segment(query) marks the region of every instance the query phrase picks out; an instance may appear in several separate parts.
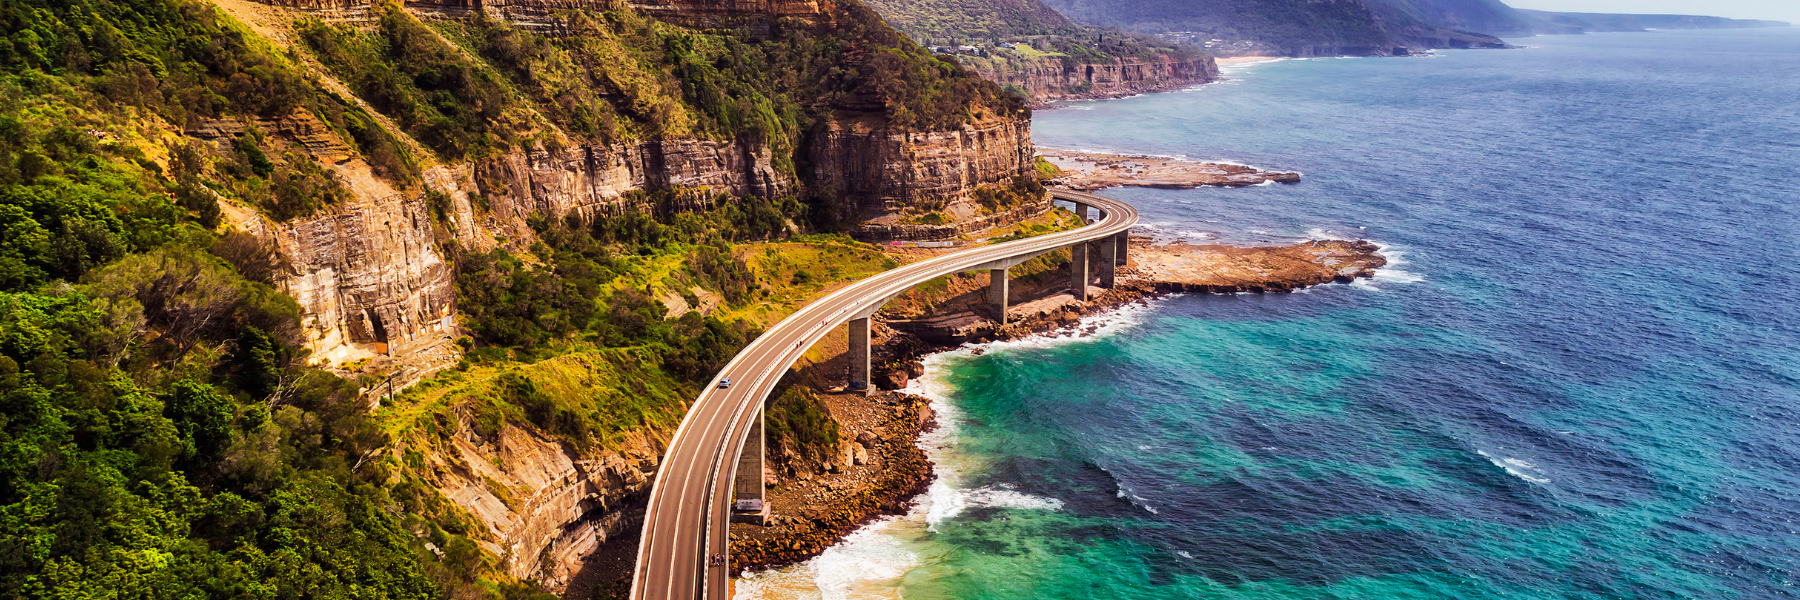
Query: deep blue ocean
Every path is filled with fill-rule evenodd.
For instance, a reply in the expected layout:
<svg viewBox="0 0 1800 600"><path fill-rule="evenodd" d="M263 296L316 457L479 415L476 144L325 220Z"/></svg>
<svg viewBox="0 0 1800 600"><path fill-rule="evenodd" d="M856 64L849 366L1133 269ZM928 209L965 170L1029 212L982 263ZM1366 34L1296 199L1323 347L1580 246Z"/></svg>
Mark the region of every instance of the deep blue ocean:
<svg viewBox="0 0 1800 600"><path fill-rule="evenodd" d="M1033 133L1039 146L1231 160L1305 173L1302 184L1230 189L1105 191L1142 209L1146 233L1250 245L1332 237L1372 239L1399 260L1374 280L1289 294L1173 297L1103 318L1099 335L998 344L934 356L925 387L942 409L946 426L927 441L943 476L913 514L868 528L813 562L743 579L739 596L774 598L1774 598L1795 596L1800 577L1800 29L1540 37L1516 40L1522 50L1445 51L1426 58L1289 60L1229 68L1224 84L1038 112Z"/></svg>

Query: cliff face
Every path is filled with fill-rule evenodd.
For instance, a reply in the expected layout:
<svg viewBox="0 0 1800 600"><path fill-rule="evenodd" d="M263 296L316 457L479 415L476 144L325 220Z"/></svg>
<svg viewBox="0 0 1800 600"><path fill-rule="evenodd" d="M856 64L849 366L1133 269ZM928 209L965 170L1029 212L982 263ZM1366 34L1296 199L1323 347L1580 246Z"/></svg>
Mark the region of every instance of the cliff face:
<svg viewBox="0 0 1800 600"><path fill-rule="evenodd" d="M369 357L410 358L406 363L417 368L435 370L455 361L454 353L443 348L454 332L454 292L450 270L435 247L428 208L419 194L404 194L386 190L370 190L345 205L317 218L278 225L271 229L279 247L292 266L282 286L303 306L303 324L315 357L337 363ZM408 357L422 351L427 356Z"/></svg>
<svg viewBox="0 0 1800 600"><path fill-rule="evenodd" d="M455 363L460 353L449 342L458 334L454 319L454 290L451 270L438 251L430 214L422 190L400 191L373 175L368 164L312 115L301 110L286 118L257 120L254 126L319 159L350 192L345 202L316 215L287 222L274 222L251 208L221 201L222 212L232 226L270 242L284 258L284 268L276 271L274 284L299 302L309 361L331 367L369 358L364 364L378 369L398 368L400 386ZM202 122L185 134L215 143L231 139L248 129L252 123L226 120Z"/></svg>
<svg viewBox="0 0 1800 600"><path fill-rule="evenodd" d="M499 234L526 240L531 234L525 219L533 214L557 217L574 214L589 218L620 214L630 207L623 203L624 194L633 190L678 187L704 187L738 196L775 197L797 192L795 181L775 169L771 152L766 146L694 140L663 140L605 146L585 145L551 151L543 149L513 154L480 163L474 167L483 195L489 200L489 220L485 224Z"/></svg>
<svg viewBox="0 0 1800 600"><path fill-rule="evenodd" d="M1218 73L1216 64L1210 56L1195 60L1180 60L1164 56L1159 59L1119 58L1115 63L1067 63L1055 58L1043 58L1032 60L968 60L967 64L989 79L1003 85L1017 86L1039 101L1074 99L1123 97L1136 94L1171 90L1216 80Z"/></svg>
<svg viewBox="0 0 1800 600"><path fill-rule="evenodd" d="M1036 151L1030 139L1030 120L993 117L952 131L906 131L891 129L877 117L834 120L809 148L816 183L835 195L839 220L856 222L852 234L864 239L943 239L973 226L972 219L988 222L1000 217L982 215L969 194L979 186L1002 184L1029 170ZM898 223L907 211L944 211L960 222L950 226L911 226Z"/></svg>
<svg viewBox="0 0 1800 600"><path fill-rule="evenodd" d="M235 226L272 238L290 266L277 283L301 304L307 340L313 359L337 366L367 358L366 368L403 367L394 385L399 388L456 362L459 353L449 342L460 334L455 321L453 272L439 251L425 191L399 192L371 175L363 162L355 159L333 167L352 190L354 199L319 216L288 223L271 223L252 212L233 207ZM557 217L573 214L594 217L624 212L623 196L631 190L703 186L741 196L772 196L793 192L794 182L774 170L768 149L703 141L684 140L546 150L513 154L474 165L438 166L425 172L426 187L450 196L445 216L457 242L474 252L487 251L505 240L530 240L534 234L526 222L531 215ZM489 203L485 210L475 206L472 180Z"/></svg>
<svg viewBox="0 0 1800 600"><path fill-rule="evenodd" d="M490 538L480 543L501 560L503 568L514 577L537 580L550 590L561 591L581 566L583 558L607 540L632 526L619 508L632 496L648 490L662 444L640 431L626 438L618 449L586 458L560 442L509 424L484 436L468 414L459 413L447 449L433 449L425 454L425 471L432 485L472 516Z"/></svg>

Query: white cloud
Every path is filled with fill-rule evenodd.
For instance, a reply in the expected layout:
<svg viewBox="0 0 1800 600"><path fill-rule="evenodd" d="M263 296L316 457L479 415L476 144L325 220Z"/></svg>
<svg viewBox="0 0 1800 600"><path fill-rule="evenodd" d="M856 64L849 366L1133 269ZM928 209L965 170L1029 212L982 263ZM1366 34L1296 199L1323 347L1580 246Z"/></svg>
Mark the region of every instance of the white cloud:
<svg viewBox="0 0 1800 600"><path fill-rule="evenodd" d="M1800 24L1800 0L1510 0L1506 3L1516 8L1569 12L1629 13L1650 14L1677 14L1715 16L1732 18L1777 20Z"/></svg>

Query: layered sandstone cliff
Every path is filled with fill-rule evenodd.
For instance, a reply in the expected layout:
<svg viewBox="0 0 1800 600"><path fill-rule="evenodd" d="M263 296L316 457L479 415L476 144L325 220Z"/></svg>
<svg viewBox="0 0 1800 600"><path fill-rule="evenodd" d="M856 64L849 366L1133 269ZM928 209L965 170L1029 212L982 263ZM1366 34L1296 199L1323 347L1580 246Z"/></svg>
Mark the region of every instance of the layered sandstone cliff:
<svg viewBox="0 0 1800 600"><path fill-rule="evenodd" d="M1070 99L1114 98L1144 93L1166 91L1213 81L1218 77L1217 67L1210 55L1195 59L1182 59L1163 56L1153 59L1123 57L1111 63L1088 63L1065 61L1057 57L975 59L967 61L967 65L981 73L985 77L1002 85L1015 86L1039 102Z"/></svg>
<svg viewBox="0 0 1800 600"><path fill-rule="evenodd" d="M681 188L703 188L736 196L772 198L797 193L797 183L775 167L768 146L695 140L653 140L611 145L583 145L555 150L541 148L484 161L474 166L475 178L488 203L487 226L500 235L527 240L531 234L525 220L532 215L561 217L573 214L586 218L609 216L644 207L627 205L625 198L630 191Z"/></svg>
<svg viewBox="0 0 1800 600"><path fill-rule="evenodd" d="M580 568L585 557L610 538L633 526L619 509L630 497L648 490L663 444L643 431L631 432L617 449L586 457L563 443L510 424L484 435L466 413L459 412L447 448L435 448L426 454L424 471L434 487L470 514L487 534L480 544L500 559L502 568L516 578L535 579L549 589L561 591Z"/></svg>
<svg viewBox="0 0 1800 600"><path fill-rule="evenodd" d="M220 199L223 214L232 227L256 236L273 246L284 259L272 282L299 303L309 362L338 369L348 364L396 375L402 386L455 363L459 353L450 342L458 333L454 315L453 273L440 252L423 190L398 190L373 174L368 164L310 113L298 111L287 117L256 121L202 121L184 133L214 144L223 144L253 127L270 134L269 144L302 150L322 163L349 192L344 202L307 217L279 223L253 209Z"/></svg>
<svg viewBox="0 0 1800 600"><path fill-rule="evenodd" d="M891 128L879 117L835 120L810 148L816 183L836 197L837 219L855 223L852 235L869 240L910 239L943 239L971 229L981 229L1000 221L1025 219L1048 208L1047 202L1021 214L986 214L974 202L970 193L983 185L1001 185L1029 170L1036 152L1030 139L1030 119L989 118L949 131L908 131ZM948 225L908 225L904 221L908 213L944 212L956 221Z"/></svg>

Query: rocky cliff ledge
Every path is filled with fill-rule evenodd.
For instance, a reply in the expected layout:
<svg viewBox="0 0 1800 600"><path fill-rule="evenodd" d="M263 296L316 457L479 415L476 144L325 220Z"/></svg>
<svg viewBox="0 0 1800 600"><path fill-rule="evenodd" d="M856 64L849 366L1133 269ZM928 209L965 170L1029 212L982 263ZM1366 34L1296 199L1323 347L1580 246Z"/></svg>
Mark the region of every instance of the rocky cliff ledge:
<svg viewBox="0 0 1800 600"><path fill-rule="evenodd" d="M1062 171L1051 183L1076 190L1089 191L1122 186L1181 189L1209 186L1220 187L1241 187L1271 183L1299 183L1301 176L1299 172L1266 170L1235 163L1193 161L1179 158L1101 153L1047 149L1040 156Z"/></svg>
<svg viewBox="0 0 1800 600"><path fill-rule="evenodd" d="M600 217L648 207L626 206L624 196L632 190L680 188L704 188L737 196L776 197L796 192L794 179L774 168L768 146L698 140L653 140L607 146L585 145L555 150L540 149L507 155L475 165L476 179L489 204L490 226L499 234L526 240L531 234L524 221L530 215Z"/></svg>
<svg viewBox="0 0 1800 600"><path fill-rule="evenodd" d="M455 322L454 292L451 269L439 252L430 211L423 190L400 191L373 175L366 161L347 158L343 143L308 117L297 125L262 124L286 141L311 148L314 153L341 161L327 166L350 193L344 203L316 215L286 222L275 222L254 209L221 200L222 211L231 226L269 242L283 258L273 282L298 302L310 362L333 369L353 364L396 375L393 385L401 387L455 363L461 353L449 342L460 333ZM214 124L189 134L205 139L222 139L244 125Z"/></svg>
<svg viewBox="0 0 1800 600"><path fill-rule="evenodd" d="M548 589L561 591L596 547L635 525L620 508L631 497L649 490L662 442L646 437L647 431L632 431L618 448L596 457L582 457L566 444L509 424L485 434L466 411L458 411L447 448L433 448L423 452L428 482L475 519L485 536L476 535L483 547L501 559L503 568L514 577L537 580Z"/></svg>
<svg viewBox="0 0 1800 600"><path fill-rule="evenodd" d="M1025 214L995 217L983 214L970 193L983 185L1000 185L1023 173L1030 172L1035 150L1031 142L1029 118L992 117L949 131L912 131L893 129L877 116L835 120L810 149L816 182L837 196L838 220L856 223L852 235L869 240L914 239L945 239L971 228L986 228L1001 219L1022 219L1042 212L1048 205ZM956 221L948 226L902 224L902 214L908 211L943 211Z"/></svg>
<svg viewBox="0 0 1800 600"><path fill-rule="evenodd" d="M1123 57L1112 63L1094 63L1068 62L1056 57L1045 57L1032 59L1014 58L969 59L964 62L987 78L1004 86L1016 86L1038 102L1072 99L1116 98L1145 93L1167 91L1214 81L1218 78L1218 69L1213 57L1207 56L1193 60L1181 60L1165 56L1155 59Z"/></svg>

